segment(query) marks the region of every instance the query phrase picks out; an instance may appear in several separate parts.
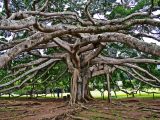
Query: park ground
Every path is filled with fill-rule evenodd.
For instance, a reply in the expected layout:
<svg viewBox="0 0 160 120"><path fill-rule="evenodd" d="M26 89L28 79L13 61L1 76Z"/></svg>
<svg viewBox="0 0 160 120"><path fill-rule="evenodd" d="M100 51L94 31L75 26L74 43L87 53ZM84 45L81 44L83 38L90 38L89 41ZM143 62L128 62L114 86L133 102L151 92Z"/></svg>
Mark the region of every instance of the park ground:
<svg viewBox="0 0 160 120"><path fill-rule="evenodd" d="M82 104L83 107L73 108L64 104L65 102L67 102L62 99L64 98L50 97L52 95L47 95L47 97L41 97L30 99L26 97L14 98L9 98L8 96L4 96L0 97L0 120L55 120L106 120L159 120L160 118L160 96L159 94L155 94L154 100L152 94L149 94L141 93L141 97L138 93L133 98L130 94L127 98L127 95L122 93L118 93L118 97L112 97L112 103L110 104L108 103L107 98L107 93L105 93L105 99L103 100L99 92L97 91L91 91L92 95L97 98L88 102L89 103ZM68 93L63 94L64 95Z"/></svg>

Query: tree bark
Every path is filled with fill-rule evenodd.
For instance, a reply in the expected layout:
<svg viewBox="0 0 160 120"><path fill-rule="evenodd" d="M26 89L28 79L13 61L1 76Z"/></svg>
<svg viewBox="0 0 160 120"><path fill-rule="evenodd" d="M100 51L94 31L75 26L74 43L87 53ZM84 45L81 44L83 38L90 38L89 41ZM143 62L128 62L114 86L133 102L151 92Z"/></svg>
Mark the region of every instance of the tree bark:
<svg viewBox="0 0 160 120"><path fill-rule="evenodd" d="M110 90L110 84L109 77L109 73L107 73L107 79L108 91L108 102L111 103L111 99Z"/></svg>
<svg viewBox="0 0 160 120"><path fill-rule="evenodd" d="M75 69L73 75L73 77L71 79L71 97L70 101L71 105L76 103L76 101L81 102L89 102L86 100L89 100L93 98L90 92L88 85L88 79L87 75L83 75L87 73L86 72L80 73L78 69Z"/></svg>
<svg viewBox="0 0 160 120"><path fill-rule="evenodd" d="M71 79L71 97L70 101L71 105L74 104L75 104L76 100L78 101L82 101L82 95L85 93L81 90L84 90L82 88L83 84L82 86L83 83L82 78L81 78L79 70L75 68L74 70L73 77Z"/></svg>
<svg viewBox="0 0 160 120"><path fill-rule="evenodd" d="M85 87L84 100L90 100L94 98L93 97L90 92L88 85L88 79L84 85ZM85 102L86 102L87 101L85 101Z"/></svg>

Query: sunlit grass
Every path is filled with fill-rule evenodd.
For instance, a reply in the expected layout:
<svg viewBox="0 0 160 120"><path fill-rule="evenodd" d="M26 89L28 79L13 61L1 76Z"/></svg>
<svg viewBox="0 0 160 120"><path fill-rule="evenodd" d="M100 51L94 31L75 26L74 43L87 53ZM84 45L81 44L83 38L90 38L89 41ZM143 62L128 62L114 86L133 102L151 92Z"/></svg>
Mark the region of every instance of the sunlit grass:
<svg viewBox="0 0 160 120"><path fill-rule="evenodd" d="M112 91L111 91L111 97L112 95L111 99L121 99L125 98L132 98L133 96L132 95L128 95L128 97L127 97L127 93L126 95L125 93L121 91L117 91L116 94L117 94L117 98L112 96L115 96L114 92ZM135 93L134 95L135 97L142 98L146 98L153 99L153 93L149 94L147 93L141 92L141 96L139 93L139 90L136 95ZM103 96L100 95L102 94L98 91L91 91L92 96L95 98L99 99L103 99ZM104 93L104 99L107 99L108 97L108 93L106 90ZM154 94L154 99L156 99L160 98L160 94ZM156 89L154 90L151 89L147 91L152 92L159 92L159 89Z"/></svg>
<svg viewBox="0 0 160 120"><path fill-rule="evenodd" d="M116 92L117 96L117 98L113 96L115 96L115 95L113 91L111 91L111 97L112 95L111 99L121 99L126 98L131 98L133 97L132 95L128 95L129 96L127 97L127 93L126 95L124 92L118 91ZM138 91L137 94L133 95L136 97L141 98L146 98L153 99L153 94L149 94L148 96L148 93L141 92L141 96ZM99 99L103 99L103 95L102 97L101 94L99 91L95 90L96 91L91 91L92 96L95 98ZM55 97L52 95L51 97L51 94L47 94L46 97L45 96L45 94L43 94L43 97L42 94L38 94L39 97L40 95L41 97L38 98L59 98L57 97L57 93L55 93ZM107 99L108 97L108 93L106 90L104 93L104 99ZM160 94L154 94L154 98L156 99L160 98ZM62 93L62 96L60 92L60 98L64 96L68 96L66 95L71 93ZM9 95L3 95L0 97L5 98L9 98ZM155 90L149 90L149 92L154 92L152 91L156 92L159 92L159 90L157 89ZM26 97L26 95L22 95L24 96L20 96L22 97ZM35 97L37 96L36 93L34 97ZM27 96L30 97L30 95ZM13 98L12 95L11 98ZM18 95L13 95L16 96Z"/></svg>
<svg viewBox="0 0 160 120"><path fill-rule="evenodd" d="M149 94L148 96L148 93L141 93L141 96L138 92L137 94L134 94L134 96L140 98L144 98L153 99L153 94ZM127 94L123 94L125 93L121 94L117 94L117 98L115 97L111 97L111 99L119 99L130 98L134 97L132 95L128 95L128 96L127 98ZM99 95L97 96L93 94L92 94L94 98L101 99L103 99L103 96L100 95L99 97ZM154 99L160 99L160 94L154 94ZM107 99L108 97L108 95L106 94L104 94L104 99ZM111 93L111 96L115 96L115 95Z"/></svg>

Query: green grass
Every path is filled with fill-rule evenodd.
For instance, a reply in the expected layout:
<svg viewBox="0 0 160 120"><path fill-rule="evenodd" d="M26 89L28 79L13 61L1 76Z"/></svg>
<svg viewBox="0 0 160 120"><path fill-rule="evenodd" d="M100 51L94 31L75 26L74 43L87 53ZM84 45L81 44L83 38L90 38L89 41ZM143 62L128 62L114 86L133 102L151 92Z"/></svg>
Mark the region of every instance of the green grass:
<svg viewBox="0 0 160 120"><path fill-rule="evenodd" d="M118 120L122 120L119 116L117 119Z"/></svg>
<svg viewBox="0 0 160 120"><path fill-rule="evenodd" d="M90 118L92 118L96 120L103 120L110 119L114 119L114 117L107 116L103 116L103 117L99 115L85 114L76 113L77 116L85 117Z"/></svg>
<svg viewBox="0 0 160 120"><path fill-rule="evenodd" d="M135 97L142 98L146 99L144 98L153 99L153 94L149 94L148 96L148 93L141 92L141 96L140 97L139 93L138 91L136 95L135 93ZM116 91L117 97L118 98L114 97L111 97L111 99L122 99L127 98L127 94L122 93L124 92L119 91L117 93ZM100 95L102 94L98 91L91 91L92 96L98 99L103 99L103 96ZM154 99L159 99L160 98L160 94L154 94ZM104 99L107 99L108 97L108 93L106 90L104 93ZM152 91L156 92L159 92L158 89L156 90L149 90L149 92L154 92ZM115 95L113 91L111 91L111 96L114 96ZM132 95L128 95L128 98L132 98L133 96Z"/></svg>
<svg viewBox="0 0 160 120"><path fill-rule="evenodd" d="M9 110L5 107L1 107L3 108L0 108L0 110Z"/></svg>
<svg viewBox="0 0 160 120"><path fill-rule="evenodd" d="M139 93L138 91L136 95L135 93L135 97L142 98L146 99L145 98L153 99L153 94L149 94L148 96L148 93L141 92L141 96L140 97ZM127 98L127 94L124 93L120 91L118 91L117 93L116 91L117 97L118 98L114 97L111 97L111 99L122 99ZM95 98L99 99L103 99L103 96L100 95L102 94L98 91L91 91L92 96ZM57 93L55 93L55 97L52 95L52 97L51 96L51 94L47 94L47 96L45 97L46 96L38 97L39 98L53 98L57 98ZM107 99L108 97L108 93L106 90L104 93L104 99ZM0 98L2 98L9 99L9 95L2 95ZM154 94L154 97L155 99L160 98L160 94ZM157 89L155 90L149 90L149 92L154 92L152 91L156 92L159 92L159 90ZM111 92L111 96L115 96L114 92L112 90ZM70 93L63 93L63 96L68 96L66 95ZM128 98L132 98L132 95L128 95ZM26 95L22 96L20 97L26 97ZM61 98L61 94L60 92L60 96ZM39 96L41 96L40 93ZM13 98L12 95L11 98ZM29 95L28 96L29 98ZM36 95L35 96L36 98Z"/></svg>
<svg viewBox="0 0 160 120"><path fill-rule="evenodd" d="M18 115L15 113L12 114L8 116L10 117L14 117Z"/></svg>

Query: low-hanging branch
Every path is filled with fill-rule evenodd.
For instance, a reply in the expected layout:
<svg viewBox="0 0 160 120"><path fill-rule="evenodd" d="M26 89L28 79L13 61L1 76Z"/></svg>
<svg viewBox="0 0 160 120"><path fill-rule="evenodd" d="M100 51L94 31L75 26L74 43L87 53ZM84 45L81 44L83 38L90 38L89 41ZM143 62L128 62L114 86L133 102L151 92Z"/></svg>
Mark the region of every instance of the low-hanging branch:
<svg viewBox="0 0 160 120"><path fill-rule="evenodd" d="M0 87L4 87L9 85L19 80L29 74L35 71L37 71L47 66L56 61L57 60L52 59L50 60L49 60L46 62L42 64L37 67L33 68L34 69L29 70L16 78L6 83L0 85Z"/></svg>
<svg viewBox="0 0 160 120"><path fill-rule="evenodd" d="M159 79L151 74L146 70L143 69L138 66L132 64L126 63L122 63L124 64L120 64L126 66L127 67L136 69L144 73L150 77L151 78L157 81L158 83L160 80Z"/></svg>
<svg viewBox="0 0 160 120"><path fill-rule="evenodd" d="M119 85L115 83L111 76L110 77L110 78L112 82L118 89L119 90L125 93L130 95L134 93L134 92L138 93L136 92L138 91L140 87L140 83L137 89L135 89L135 91L128 92L128 91L122 89L118 86Z"/></svg>
<svg viewBox="0 0 160 120"><path fill-rule="evenodd" d="M145 79L141 79L135 76L135 75L123 68L118 66L119 65L114 65L115 67L125 72L125 73L129 74L136 79L146 84L156 88L160 88L160 86L154 85L148 82L157 82L155 80L149 81L148 81Z"/></svg>
<svg viewBox="0 0 160 120"><path fill-rule="evenodd" d="M12 87L7 88L2 90L0 90L0 92L5 92L16 88L20 89L21 87L22 85L23 87L23 84L34 77L35 77L38 72L39 71L35 71L34 74L24 80L20 85L16 85ZM7 85L6 84L6 86L7 86ZM3 86L2 85L2 87L3 87Z"/></svg>
<svg viewBox="0 0 160 120"><path fill-rule="evenodd" d="M48 80L51 76L52 76L54 75L49 75L47 79L40 83L36 83L39 79L43 77L46 73L56 65L59 61L55 61L46 71L35 80L31 83L26 83L24 84L29 85L36 84L34 85L39 84L41 84Z"/></svg>
<svg viewBox="0 0 160 120"><path fill-rule="evenodd" d="M6 76L3 78L2 79L0 82L0 83L5 79L12 76L15 76L21 72L26 70L27 68L28 67L23 67L25 68L20 69L12 74L8 75L9 76Z"/></svg>

